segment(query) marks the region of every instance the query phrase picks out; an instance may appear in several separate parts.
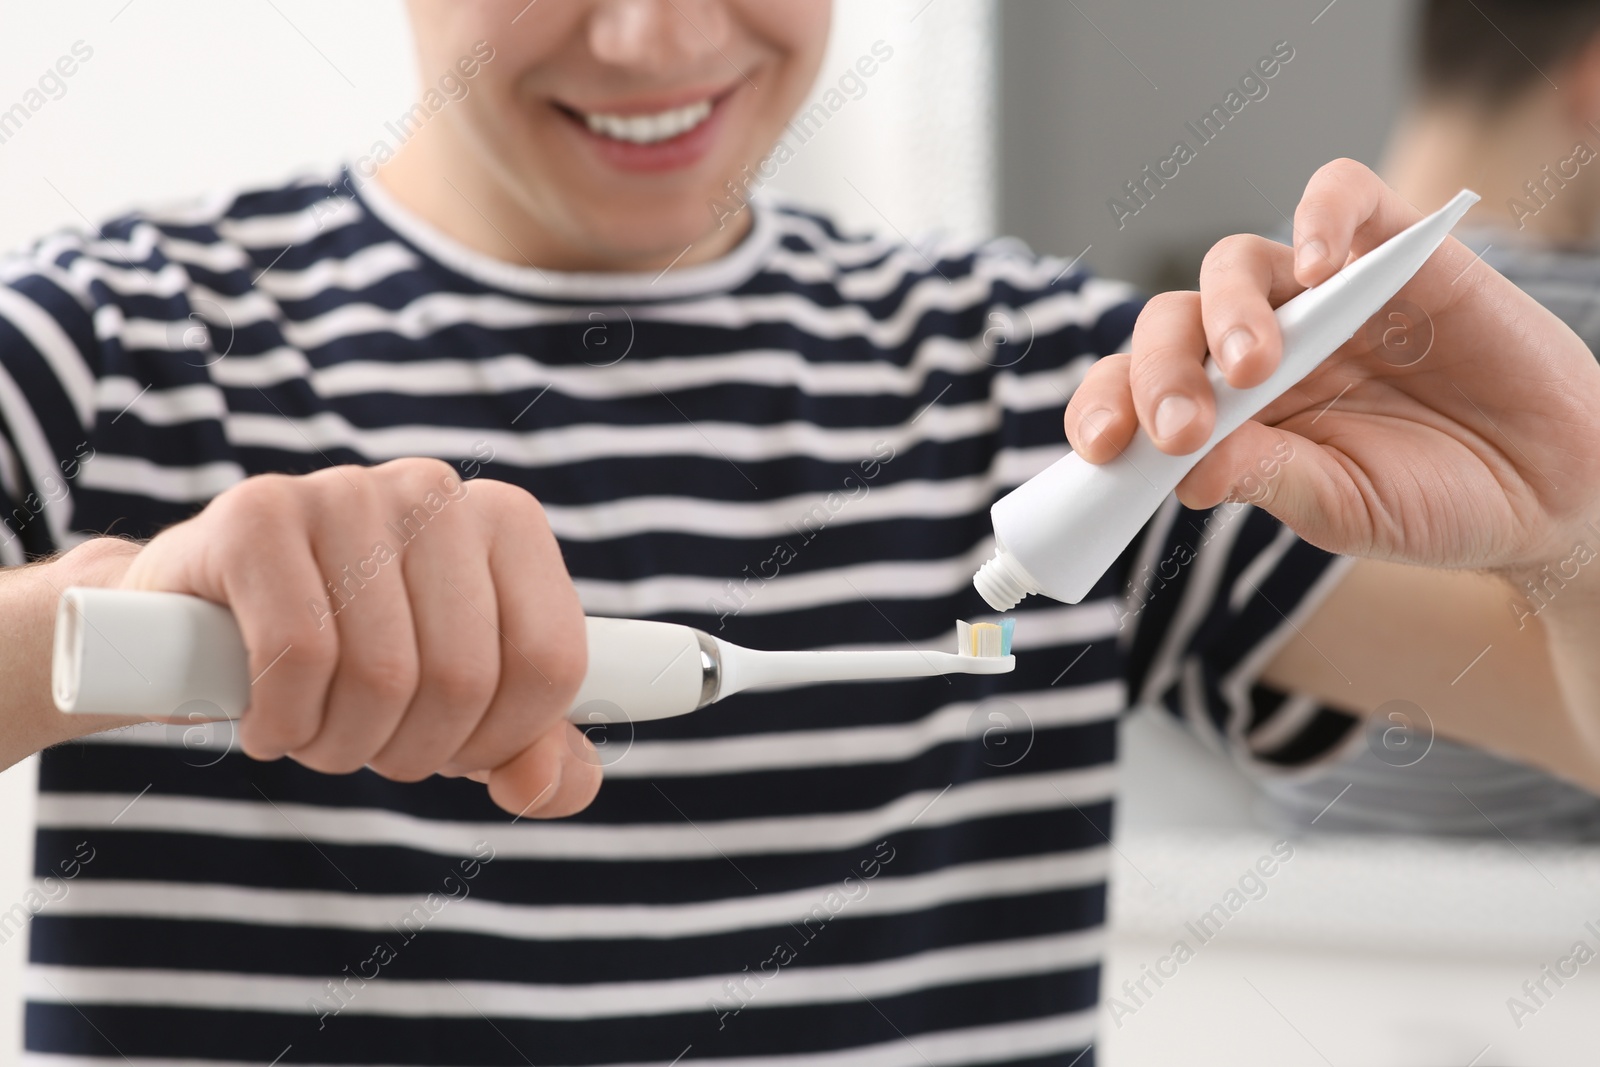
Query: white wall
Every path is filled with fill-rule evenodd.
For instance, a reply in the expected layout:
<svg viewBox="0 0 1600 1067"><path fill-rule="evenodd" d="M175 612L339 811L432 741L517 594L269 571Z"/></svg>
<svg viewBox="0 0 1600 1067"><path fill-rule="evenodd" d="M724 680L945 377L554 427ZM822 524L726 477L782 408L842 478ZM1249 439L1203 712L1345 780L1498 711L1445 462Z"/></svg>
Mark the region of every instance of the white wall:
<svg viewBox="0 0 1600 1067"><path fill-rule="evenodd" d="M409 35L397 0L331 4L299 0L227 5L190 0L93 0L60 6L0 0L0 111L12 105L79 40L94 54L0 151L0 249L11 248L49 229L101 219L130 206L245 183L262 183L330 163L370 145L384 122L409 106L413 94ZM832 82L879 38L896 52L869 81L867 92L841 109L772 181L773 189L829 208L850 224L880 229L890 226L913 235L937 228L968 235L987 234L993 221L993 155L988 148L993 80L990 59L994 0L840 0L833 40L820 85ZM18 900L28 885L33 776L31 763L0 775L0 910ZM0 1067L17 1062L17 978L24 955L23 938L0 947Z"/></svg>
<svg viewBox="0 0 1600 1067"><path fill-rule="evenodd" d="M996 73L991 46L997 21L994 0L838 0L834 35L817 84L824 89L880 39L895 51L868 82L868 92L839 111L816 138L800 148L771 184L771 189L827 205L846 225L883 231L892 228L913 239L932 230L970 237L993 234L996 196L995 110Z"/></svg>
<svg viewBox="0 0 1600 1067"><path fill-rule="evenodd" d="M0 36L0 108L15 102L77 40L93 49L93 56L67 83L66 95L45 105L0 152L0 246L10 247L48 228L100 218L134 204L171 198L241 182L267 181L329 161L374 139L384 119L402 110L410 94L409 39L397 2L325 5L289 0L266 4L218 5L186 0L94 0L74 5L4 4L6 33Z"/></svg>
<svg viewBox="0 0 1600 1067"><path fill-rule="evenodd" d="M380 136L382 124L413 102L409 34L397 0L333 5L300 0L225 6L190 0L89 0L68 7L4 0L0 5L0 110L17 100L80 39L94 55L0 152L0 248L10 248L46 229L104 217L125 207L240 183L267 181L338 159ZM884 225L850 183L909 235L937 227L976 235L992 229L993 162L986 134L991 129L993 0L841 0L820 84L832 81L880 38L896 52L868 82L867 94L845 106L775 179L772 187L828 207L850 222Z"/></svg>

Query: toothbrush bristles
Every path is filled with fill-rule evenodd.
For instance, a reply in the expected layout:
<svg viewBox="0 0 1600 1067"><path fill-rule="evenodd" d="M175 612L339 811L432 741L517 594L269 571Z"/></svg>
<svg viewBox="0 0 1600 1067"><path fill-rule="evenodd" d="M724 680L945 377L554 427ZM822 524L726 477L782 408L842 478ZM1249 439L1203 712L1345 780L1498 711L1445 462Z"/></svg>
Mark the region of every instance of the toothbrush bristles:
<svg viewBox="0 0 1600 1067"><path fill-rule="evenodd" d="M957 622L958 654L976 657L1002 657L1009 654L1009 649L1012 620L1006 619L999 623L984 622L971 623L961 620Z"/></svg>

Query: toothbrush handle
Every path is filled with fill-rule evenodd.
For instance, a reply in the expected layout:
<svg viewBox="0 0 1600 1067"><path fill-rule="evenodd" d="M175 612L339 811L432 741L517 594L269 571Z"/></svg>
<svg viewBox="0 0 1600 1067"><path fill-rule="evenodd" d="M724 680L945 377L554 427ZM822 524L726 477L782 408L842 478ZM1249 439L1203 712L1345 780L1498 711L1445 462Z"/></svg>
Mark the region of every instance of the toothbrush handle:
<svg viewBox="0 0 1600 1067"><path fill-rule="evenodd" d="M52 666L52 695L62 712L119 714L147 718L179 718L194 722L240 719L249 703L251 682L246 646L233 615L225 608L197 597L163 592L74 587L65 591L58 607ZM581 724L643 720L683 714L700 707L706 686L698 632L681 625L594 617L586 619L590 666L567 717Z"/></svg>
<svg viewBox="0 0 1600 1067"><path fill-rule="evenodd" d="M196 722L239 718L248 703L251 682L246 647L235 620L227 609L202 599L174 593L71 586L59 601L53 647L52 696L62 712L121 714L145 718L176 717Z"/></svg>

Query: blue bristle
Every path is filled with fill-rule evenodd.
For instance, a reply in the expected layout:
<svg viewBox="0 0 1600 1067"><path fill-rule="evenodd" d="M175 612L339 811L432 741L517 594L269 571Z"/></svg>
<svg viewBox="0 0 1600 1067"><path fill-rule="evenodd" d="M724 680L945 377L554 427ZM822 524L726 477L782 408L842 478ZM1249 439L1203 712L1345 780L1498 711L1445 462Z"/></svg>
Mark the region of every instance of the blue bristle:
<svg viewBox="0 0 1600 1067"><path fill-rule="evenodd" d="M1011 654L1012 641L1015 624L1015 619L1011 617L1004 617L1000 621L1002 631L1001 652L1003 656Z"/></svg>

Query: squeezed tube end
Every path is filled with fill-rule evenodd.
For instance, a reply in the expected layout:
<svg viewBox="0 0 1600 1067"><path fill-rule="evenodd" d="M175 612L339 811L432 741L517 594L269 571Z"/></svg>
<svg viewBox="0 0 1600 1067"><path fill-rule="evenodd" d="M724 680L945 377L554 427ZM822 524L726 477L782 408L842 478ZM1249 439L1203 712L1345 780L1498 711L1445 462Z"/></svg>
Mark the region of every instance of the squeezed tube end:
<svg viewBox="0 0 1600 1067"><path fill-rule="evenodd" d="M1031 577L1003 547L977 571L973 580L974 586L988 605L997 611L1008 611L1028 595L1041 592Z"/></svg>

